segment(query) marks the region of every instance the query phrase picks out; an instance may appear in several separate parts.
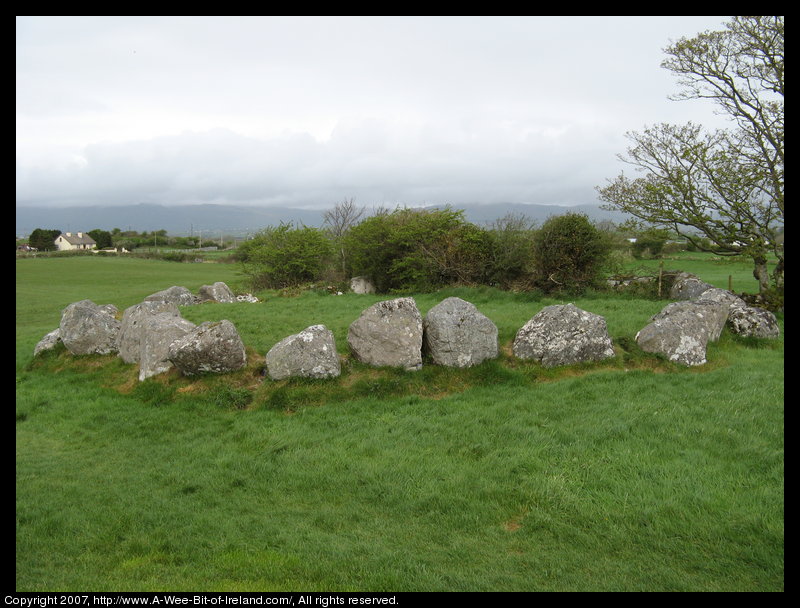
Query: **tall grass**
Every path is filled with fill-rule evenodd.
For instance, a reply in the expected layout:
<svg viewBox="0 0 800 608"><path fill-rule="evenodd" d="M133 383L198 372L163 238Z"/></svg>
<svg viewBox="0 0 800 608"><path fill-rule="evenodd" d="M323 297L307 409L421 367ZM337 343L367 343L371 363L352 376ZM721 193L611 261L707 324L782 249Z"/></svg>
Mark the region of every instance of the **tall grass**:
<svg viewBox="0 0 800 608"><path fill-rule="evenodd" d="M426 366L418 373L368 368L346 358L343 377L329 381L263 381L263 354L280 339L315 322L330 326L344 356L348 323L380 296L306 294L295 299L264 292L262 304L188 306L181 312L193 321L228 318L235 322L251 354L249 367L238 374L189 380L170 373L139 383L135 369L110 356L70 357L62 348L32 360L34 342L57 323L62 301L89 298L123 307L171 283L195 287L217 280L235 280L230 266L172 265L149 261L109 267L63 266L63 258L17 274L16 527L16 590L152 590L731 591L783 590L783 341L743 340L727 333L710 348L708 366L686 370L635 351L630 338L663 303L594 293L574 303L606 317L619 353L606 363L547 370L507 356L464 371ZM469 300L497 323L506 349L517 328L548 302L489 289L455 289L415 296L423 313L449 294ZM59 294L51 303L24 304L46 285ZM191 274L172 276L173 267Z"/></svg>

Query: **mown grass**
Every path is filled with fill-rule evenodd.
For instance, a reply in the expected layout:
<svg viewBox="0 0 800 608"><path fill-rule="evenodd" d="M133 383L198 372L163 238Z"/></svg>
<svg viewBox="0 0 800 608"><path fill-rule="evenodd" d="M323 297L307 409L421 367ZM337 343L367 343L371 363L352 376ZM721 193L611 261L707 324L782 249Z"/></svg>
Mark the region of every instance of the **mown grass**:
<svg viewBox="0 0 800 608"><path fill-rule="evenodd" d="M783 341L743 340L727 333L709 349L709 365L686 370L637 350L631 337L664 302L595 294L575 301L576 305L606 316L618 355L608 362L550 370L508 356L508 346L518 328L549 301L487 289L456 289L414 296L423 313L449 294L472 301L498 325L505 355L467 371L428 366L415 373L368 368L346 357L346 328L364 307L384 297L308 293L294 299L263 292L262 304L204 305L181 309L189 320L232 319L248 345L249 367L235 374L191 380L172 372L139 384L135 368L112 356L70 357L62 348L32 360L34 342L56 325L63 305L87 297L122 308L171 283L193 288L218 280L234 280L235 267L144 262L115 267L61 266L61 258L17 274L16 527L16 590L122 590L745 591L783 590ZM345 363L342 377L329 381L264 381L262 356L276 341L313 323L326 323L334 332ZM65 283L53 302L26 303L34 292Z"/></svg>

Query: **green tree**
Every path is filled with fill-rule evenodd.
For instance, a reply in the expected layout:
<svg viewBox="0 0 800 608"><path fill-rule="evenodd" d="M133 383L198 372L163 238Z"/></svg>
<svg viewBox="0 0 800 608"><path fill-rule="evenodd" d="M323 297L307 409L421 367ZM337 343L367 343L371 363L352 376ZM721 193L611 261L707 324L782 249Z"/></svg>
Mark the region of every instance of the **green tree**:
<svg viewBox="0 0 800 608"><path fill-rule="evenodd" d="M681 90L673 99L710 99L732 120L733 128L708 132L696 124L678 125L661 124L626 136L633 144L621 158L643 175L633 180L622 174L598 192L609 208L623 211L652 224L673 230L699 248L720 255L747 255L753 260L755 277L762 293L770 289L770 278L767 267L770 253L778 260L772 279L774 287L783 288L784 252L782 240L778 238L784 223L784 17L735 17L723 31L705 32L689 39L684 38L666 48L667 59L661 65L678 76Z"/></svg>
<svg viewBox="0 0 800 608"><path fill-rule="evenodd" d="M96 243L97 249L103 249L112 247L112 236L111 232L99 229L94 229L87 233Z"/></svg>
<svg viewBox="0 0 800 608"><path fill-rule="evenodd" d="M245 242L237 249L237 257L243 264L244 269L256 288L281 288L294 286L319 279L331 257L331 243L322 230L316 228L304 226L296 228L291 223L265 228L252 239Z"/></svg>
<svg viewBox="0 0 800 608"><path fill-rule="evenodd" d="M56 248L55 243L55 239L61 234L61 230L49 229L42 229L38 228L33 230L29 238L29 245L39 251L54 251Z"/></svg>
<svg viewBox="0 0 800 608"><path fill-rule="evenodd" d="M561 291L573 293L580 293L591 287L598 286L603 276L604 266L610 253L610 243L603 233L596 228L584 214L569 213L563 215L551 217L542 226L533 239L533 254L535 262L535 286L546 292Z"/></svg>

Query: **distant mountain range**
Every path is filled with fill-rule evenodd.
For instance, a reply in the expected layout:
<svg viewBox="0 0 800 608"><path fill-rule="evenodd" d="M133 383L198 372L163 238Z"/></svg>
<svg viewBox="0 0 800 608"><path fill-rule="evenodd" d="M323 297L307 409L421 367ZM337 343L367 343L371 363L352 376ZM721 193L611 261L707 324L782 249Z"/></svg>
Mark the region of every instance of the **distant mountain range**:
<svg viewBox="0 0 800 608"><path fill-rule="evenodd" d="M165 206L148 204L122 206L50 207L16 207L16 236L26 236L37 228L67 231L111 230L115 228L140 231L166 230L168 234L177 236L186 235L243 235L256 232L265 227L291 222L297 225L322 226L324 210L289 208L203 204L199 205ZM466 220L478 224L484 224L502 218L511 213L524 215L540 223L551 216L572 212L583 213L593 220L625 221L624 214L603 210L597 205L564 206L502 203L453 206L464 211Z"/></svg>

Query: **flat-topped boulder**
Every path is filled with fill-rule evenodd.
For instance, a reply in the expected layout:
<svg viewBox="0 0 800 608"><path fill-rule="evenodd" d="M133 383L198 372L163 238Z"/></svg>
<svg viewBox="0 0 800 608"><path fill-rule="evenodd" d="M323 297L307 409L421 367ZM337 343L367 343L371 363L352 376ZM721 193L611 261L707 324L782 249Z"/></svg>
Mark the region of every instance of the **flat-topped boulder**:
<svg viewBox="0 0 800 608"><path fill-rule="evenodd" d="M552 367L605 359L614 356L614 351L605 320L602 316L585 311L570 303L565 305L554 305L545 307L525 324L517 333L513 345L513 353L517 358L537 360L545 367Z"/></svg>
<svg viewBox="0 0 800 608"><path fill-rule="evenodd" d="M71 304L64 309L59 328L59 334L61 340L69 352L75 355L94 354L109 354L117 351L117 340L121 325L114 315L115 307L99 306L90 300L83 300Z"/></svg>
<svg viewBox="0 0 800 608"><path fill-rule="evenodd" d="M172 302L178 306L182 306L195 304L198 300L187 287L180 286L173 286L164 290L152 294L146 297L143 301L157 301Z"/></svg>
<svg viewBox="0 0 800 608"><path fill-rule="evenodd" d="M730 291L720 288L712 287L702 292L696 300L702 300L711 301L726 305L729 311L733 307L747 306L744 300Z"/></svg>
<svg viewBox="0 0 800 608"><path fill-rule="evenodd" d="M202 302L235 303L237 299L235 295L226 283L220 281L214 283L211 285L202 285L198 291L198 297L201 303Z"/></svg>
<svg viewBox="0 0 800 608"><path fill-rule="evenodd" d="M498 344L498 330L495 324L471 303L456 297L450 297L431 308L423 320L423 347L435 364L461 368L479 364L485 360L495 358L499 355Z"/></svg>
<svg viewBox="0 0 800 608"><path fill-rule="evenodd" d="M180 312L177 305L173 302L164 300L153 300L139 303L128 308L123 313L118 341L118 349L119 355L125 363L136 363L140 361L141 343L147 319L153 315L162 314L168 314L174 317L180 317Z"/></svg>
<svg viewBox="0 0 800 608"><path fill-rule="evenodd" d="M184 336L177 339L170 344L168 358L183 374L189 376L207 373L224 373L238 370L246 365L246 356L245 347L233 323L227 320L212 322L205 322L195 328Z"/></svg>
<svg viewBox="0 0 800 608"><path fill-rule="evenodd" d="M422 317L413 298L405 297L376 303L362 312L361 316L350 325L348 331L348 343L355 358L363 363L374 366L388 366L399 367L409 370L417 370L422 368L422 348L423 332Z"/></svg>
<svg viewBox="0 0 800 608"><path fill-rule="evenodd" d="M680 272L675 278L670 289L670 299L675 300L687 300L696 299L700 297L702 293L714 287L703 281L698 277L690 273Z"/></svg>
<svg viewBox="0 0 800 608"><path fill-rule="evenodd" d="M292 377L314 378L319 379L337 377L341 372L339 357L337 352L333 333L323 325L313 325L296 334L287 337L274 345L266 355L265 359L268 375L274 380L280 380Z"/></svg>

